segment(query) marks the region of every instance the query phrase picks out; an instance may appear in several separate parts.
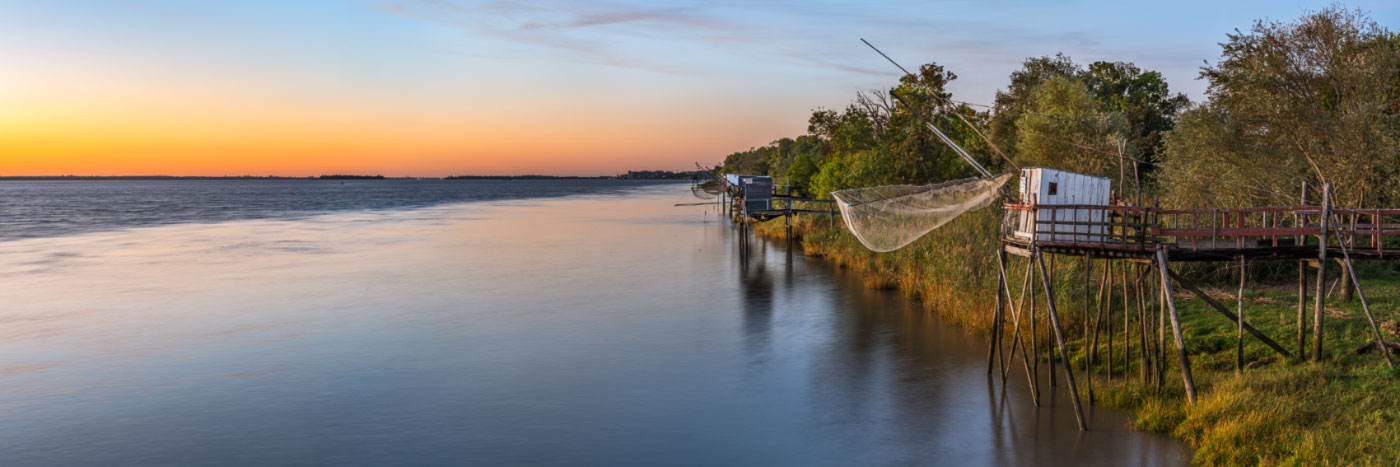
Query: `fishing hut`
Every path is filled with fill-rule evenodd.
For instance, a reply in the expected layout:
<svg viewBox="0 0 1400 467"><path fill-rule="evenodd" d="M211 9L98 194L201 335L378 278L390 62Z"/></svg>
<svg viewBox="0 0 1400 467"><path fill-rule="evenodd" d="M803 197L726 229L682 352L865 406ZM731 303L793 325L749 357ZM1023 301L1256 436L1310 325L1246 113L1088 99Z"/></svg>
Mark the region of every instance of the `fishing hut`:
<svg viewBox="0 0 1400 467"><path fill-rule="evenodd" d="M1121 194L1125 177L1120 175L1118 194L1108 178L1045 167L1020 167L974 124L952 111L1014 170L994 175L893 90L890 95L981 176L927 185L889 185L841 190L832 193L845 225L864 246L880 253L899 249L966 212L999 204L1003 214L995 256L997 279L987 362L988 376L999 366L1002 389L1019 355L1034 404L1040 406L1040 360L1049 362L1048 383L1056 386L1057 365L1069 390L1079 428L1088 429L1063 327L1058 297L1055 282L1081 279L1054 277L1054 261L1081 261L1083 306L1080 315L1085 354L1079 371L1087 372L1107 362L1107 378L1126 377L1134 361L1141 383L1163 387L1167 367L1179 367L1188 404L1198 401L1192 366L1175 299L1178 288L1202 300L1212 312L1236 326L1236 371L1244 371L1244 339L1256 339L1285 361L1323 358L1327 267L1333 261L1340 263L1342 289L1354 288L1373 338L1356 351L1375 350L1393 368L1390 352L1400 350L1400 344L1385 342L1354 271L1355 260L1400 260L1400 209L1356 209L1333 206L1330 185L1322 185L1320 199L1309 200L1305 183L1295 205L1240 208L1173 209L1129 204ZM1250 325L1243 300L1249 261L1297 261L1298 274L1296 335L1291 349ZM761 221L803 213L834 213L828 209L796 209L794 203L821 201L778 196L758 175L732 175L722 179L726 205L743 230L751 219ZM1216 262L1239 268L1240 283L1233 312L1173 266L1192 262ZM1018 298L1013 296L1008 258L1025 258ZM1083 377L1090 404L1094 403L1093 377ZM1054 339L1037 344L1037 333ZM1115 303L1115 289L1121 290L1121 303ZM1017 177L1016 191L1006 185Z"/></svg>
<svg viewBox="0 0 1400 467"><path fill-rule="evenodd" d="M1035 326L1035 300L1024 310L1024 299L1013 302L1006 264L1007 254L1027 258L1022 290L1040 288L1044 291L1045 309L1082 430L1086 428L1070 361L1066 351L1053 285L1056 279L1045 266L1045 256L1077 257L1082 263L1084 337L1088 346L1084 371L1099 357L1099 333L1106 333L1109 378L1114 376L1113 304L1102 302L1118 282L1123 289L1121 367L1125 373L1131 360L1136 360L1141 380L1161 387L1164 370L1170 365L1179 367L1189 404L1198 398L1175 299L1177 287L1197 297L1237 328L1236 371L1244 369L1243 344L1246 338L1258 340L1285 360L1303 359L1308 352L1307 341L1311 337L1311 359L1323 358L1325 275L1329 262L1340 262L1343 287L1354 287L1374 338L1370 343L1391 366L1390 349L1397 345L1384 341L1355 274L1354 260L1400 259L1394 238L1400 235L1400 209L1349 209L1332 206L1329 185L1324 185L1319 204L1307 204L1305 184L1297 205L1271 207L1186 209L1134 206L1109 198L1107 179L1037 167L1020 169L1019 199L1005 200L1000 242L994 326L988 357L988 371L1000 360L1004 383L1007 363L1020 351L1034 398L1038 398L1038 380L1028 372L1036 365L1028 360L1020 326L1023 313L1030 314L1031 326ZM1243 297L1248 261L1265 260L1298 260L1296 344L1292 350L1248 324ZM1238 262L1240 283L1234 312L1172 267L1183 262ZM1308 268L1316 269L1312 304L1308 304ZM1014 329L1010 333L1009 351L1003 349L1009 310ZM1176 350L1171 359L1166 355L1168 333ZM1085 378L1091 402L1093 378ZM1093 288L1097 282L1099 302L1095 302ZM1095 279L1096 259L1102 269Z"/></svg>

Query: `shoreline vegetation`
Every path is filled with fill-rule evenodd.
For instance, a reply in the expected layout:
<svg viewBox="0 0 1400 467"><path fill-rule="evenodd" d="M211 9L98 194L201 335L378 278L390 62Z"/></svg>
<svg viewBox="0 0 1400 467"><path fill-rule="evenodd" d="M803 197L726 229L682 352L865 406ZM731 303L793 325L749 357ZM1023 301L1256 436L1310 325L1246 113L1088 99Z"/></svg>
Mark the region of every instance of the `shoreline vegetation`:
<svg viewBox="0 0 1400 467"><path fill-rule="evenodd" d="M905 104L893 101L885 90L862 92L843 111L816 109L806 134L727 156L722 172L772 175L785 180L792 194L830 199L830 191L866 186L933 183L976 175L925 128L913 108L997 173L1012 170L997 154L1003 152L1020 166L1044 166L1111 178L1120 198L1167 208L1219 208L1297 205L1305 182L1314 205L1324 182L1333 185L1333 205L1350 208L1400 207L1400 37L1359 12L1335 6L1288 21L1259 21L1246 30L1227 33L1218 62L1204 66L1200 77L1210 82L1206 101L1194 103L1170 91L1161 74L1124 62L1096 62L1083 66L1062 55L1028 58L989 110L976 111L944 90L957 76L932 62L894 85ZM1071 361L1083 391L1086 355L1094 353L1091 375L1095 404L1136 414L1135 428L1179 436L1195 449L1193 463L1201 465L1375 465L1400 461L1400 375L1374 353L1360 353L1358 347L1374 340L1358 303L1336 265L1327 269L1327 283L1339 282L1326 304L1324 355L1320 361L1285 360L1257 340L1244 340L1244 369L1236 371L1236 326L1183 289L1175 292L1200 401L1187 404L1179 368L1167 363L1159 386L1140 366L1136 341L1130 358L1123 358L1124 330L1118 330L1111 377L1107 334L1087 340L1084 280L1057 281L1054 286ZM868 287L899 290L931 311L975 334L990 334L1002 212L992 207L967 213L900 250L876 254L860 244L841 222L820 214L793 217L791 233L807 252L859 273ZM1243 302L1250 324L1296 353L1298 262L1261 260L1250 262ZM1356 269L1386 341L1400 336L1400 263L1360 262ZM1177 266L1221 303L1233 303L1240 280L1237 263L1197 263ZM1084 278L1083 258L1046 259L1054 277ZM1105 260L1093 264L1093 294L1122 305L1128 290L1099 291ZM1034 365L1050 364L1047 329L1035 329ZM1026 260L1012 256L1007 265L1013 296L1018 295ZM789 233L781 222L757 223L754 233L781 240ZM1010 362L1006 384L1027 384L1019 362ZM962 117L984 127L990 144L961 122ZM1112 275L1127 275L1116 260Z"/></svg>

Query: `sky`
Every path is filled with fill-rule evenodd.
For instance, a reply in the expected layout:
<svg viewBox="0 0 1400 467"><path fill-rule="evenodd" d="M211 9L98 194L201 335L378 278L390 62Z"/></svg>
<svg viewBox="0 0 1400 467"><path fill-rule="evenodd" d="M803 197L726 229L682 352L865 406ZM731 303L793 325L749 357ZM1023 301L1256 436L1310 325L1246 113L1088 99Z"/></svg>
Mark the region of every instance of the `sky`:
<svg viewBox="0 0 1400 467"><path fill-rule="evenodd" d="M858 40L865 37L908 68L935 61L959 76L949 87L957 100L988 105L1025 58L1063 52L1077 62L1126 61L1163 73L1173 90L1202 101L1207 83L1197 79L1201 65L1215 61L1228 32L1249 27L1255 19L1290 20L1330 2L1264 1L1159 2L1089 1L644 2L387 0L293 1L24 1L0 0L0 175L311 175L342 173L423 176L478 174L610 175L631 170L687 170L721 161L725 155L803 133L814 108L844 108L859 90L889 88L900 73ZM1400 2L1348 2L1391 30L1400 28Z"/></svg>

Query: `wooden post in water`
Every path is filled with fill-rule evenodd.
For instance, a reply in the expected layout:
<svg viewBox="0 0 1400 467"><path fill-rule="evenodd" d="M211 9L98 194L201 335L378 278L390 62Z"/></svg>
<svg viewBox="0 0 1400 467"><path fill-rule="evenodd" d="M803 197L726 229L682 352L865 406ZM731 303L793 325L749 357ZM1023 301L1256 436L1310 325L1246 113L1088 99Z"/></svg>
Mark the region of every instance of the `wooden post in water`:
<svg viewBox="0 0 1400 467"><path fill-rule="evenodd" d="M1061 328L1055 308L1053 293L1043 258L1038 248L1032 251L1042 275L1047 303L1047 313L1051 330L1053 331L1062 361L1067 383L1071 392L1071 398L1080 431L1087 431L1087 427L1075 381L1072 372L1072 366L1068 357Z"/></svg>
<svg viewBox="0 0 1400 467"><path fill-rule="evenodd" d="M1172 293L1170 272L1165 251L1165 249L1160 247L1156 252L1156 258L1161 274L1162 287L1169 313L1175 341L1177 346L1179 363L1183 378L1185 388L1189 403L1194 404L1197 400L1194 382L1192 377L1190 361L1186 350L1180 321Z"/></svg>
<svg viewBox="0 0 1400 467"><path fill-rule="evenodd" d="M1237 309L1236 313L1238 317L1237 324L1237 347L1235 367L1236 373L1241 373L1244 366L1244 343L1244 328L1245 316L1243 312L1243 295L1245 290L1246 278L1246 260L1242 254L1239 257L1239 287L1237 297Z"/></svg>
<svg viewBox="0 0 1400 467"><path fill-rule="evenodd" d="M1020 326L1024 299L1031 283L1032 263L1028 260L1021 290L1020 297L1012 310L1013 330L1011 355L1007 360L1013 360L1019 347L1024 367L1026 371L1027 381L1032 397L1033 403L1036 407L1040 407L1038 390L1035 383L1035 379L1031 369L1032 365L1029 359L1030 352L1025 347L1024 342L1021 338ZM1009 286L1007 282L1005 268L1000 268L999 273L1002 278L1004 288L1007 290L1007 301L1010 303ZM1002 383L1003 394L1006 389L1005 383L1008 369L1003 366Z"/></svg>
<svg viewBox="0 0 1400 467"><path fill-rule="evenodd" d="M1036 333L1037 329L1036 310L1037 297L1036 296L1036 282L1035 278L1036 272L1034 266L1034 257L1027 258L1031 269L1032 279L1030 284L1029 333L1029 352L1028 356L1032 365L1031 370L1034 377L1033 381L1035 386L1034 391L1039 393L1039 375L1037 338Z"/></svg>
<svg viewBox="0 0 1400 467"><path fill-rule="evenodd" d="M1086 389L1088 393L1091 406L1094 402L1090 361L1089 357L1090 353L1089 348L1090 324L1091 280L1092 253L1086 253L1084 259L1084 295L1083 312L1082 316L1084 331L1082 336L1082 340L1084 349L1084 373L1086 380Z"/></svg>
<svg viewBox="0 0 1400 467"><path fill-rule="evenodd" d="M1105 260L1105 266L1100 283L1098 299L1096 303L1096 314L1093 325L1093 333L1091 347L1088 356L1089 363L1091 367L1098 357L1099 339L1100 330L1103 326L1105 322L1104 314L1105 302L1105 294L1109 288L1108 284L1109 276L1108 260ZM1094 404L1095 395L1092 389L1092 379L1090 379L1089 388L1089 392L1090 404Z"/></svg>
<svg viewBox="0 0 1400 467"><path fill-rule="evenodd" d="M1314 339L1313 360L1320 361L1322 357L1324 313L1325 299L1325 274L1327 261L1327 233L1330 215L1330 184L1324 183L1323 187L1322 212L1319 235L1319 246L1314 317L1313 330Z"/></svg>
<svg viewBox="0 0 1400 467"><path fill-rule="evenodd" d="M998 281L995 292L995 307L993 313L993 321L989 338L989 347L986 365L986 374L990 376L993 368L995 359L999 346L1000 332L1004 305L1003 298L1003 287L1005 280L1004 276ZM996 259L999 267L999 271L1004 271L1005 259L1005 250L999 247L996 255Z"/></svg>

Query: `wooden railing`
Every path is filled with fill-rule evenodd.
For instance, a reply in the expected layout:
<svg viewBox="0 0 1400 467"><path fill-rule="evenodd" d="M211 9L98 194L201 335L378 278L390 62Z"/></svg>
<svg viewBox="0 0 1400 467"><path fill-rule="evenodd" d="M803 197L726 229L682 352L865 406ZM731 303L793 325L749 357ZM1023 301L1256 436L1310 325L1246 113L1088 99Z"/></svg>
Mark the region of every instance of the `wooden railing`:
<svg viewBox="0 0 1400 467"><path fill-rule="evenodd" d="M1322 207L1315 206L1260 207L1220 209L1169 209L1145 207L1086 205L1038 205L1010 203L1003 205L1007 212L1003 228L1003 236L1030 241L1032 232L1037 243L1107 246L1117 248L1154 248L1158 244L1173 244L1182 248L1203 249L1273 247L1305 245L1307 237L1321 234ZM1384 251L1387 237L1400 237L1400 209L1357 209L1333 208L1329 234L1354 249ZM1391 248L1400 248L1400 239L1392 239Z"/></svg>

